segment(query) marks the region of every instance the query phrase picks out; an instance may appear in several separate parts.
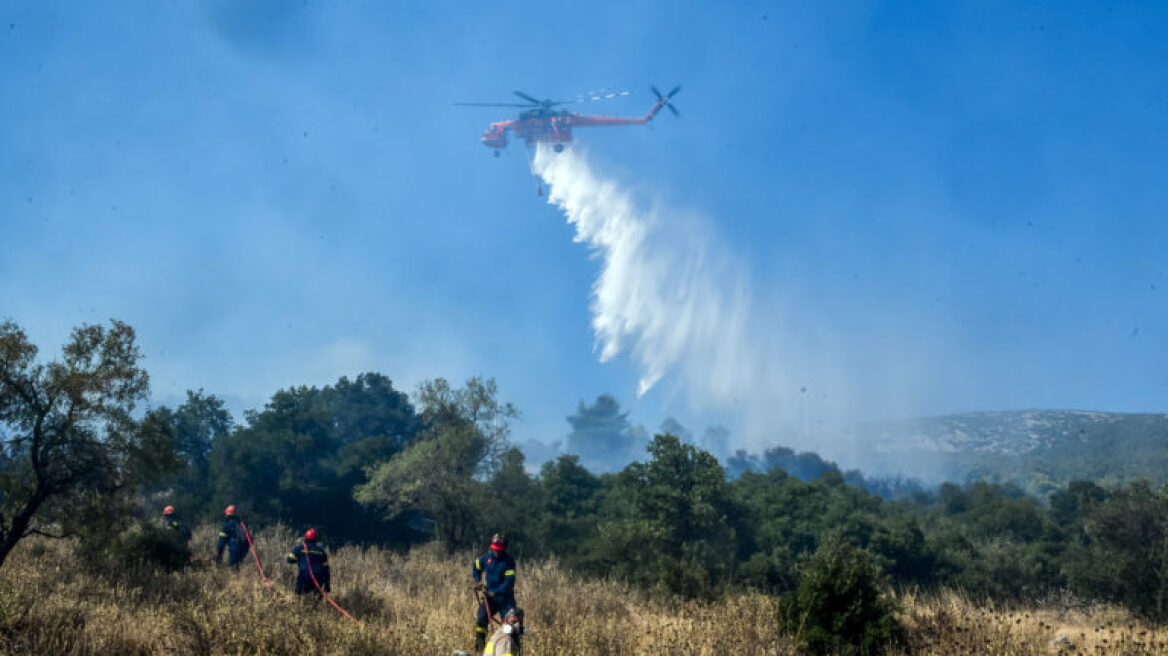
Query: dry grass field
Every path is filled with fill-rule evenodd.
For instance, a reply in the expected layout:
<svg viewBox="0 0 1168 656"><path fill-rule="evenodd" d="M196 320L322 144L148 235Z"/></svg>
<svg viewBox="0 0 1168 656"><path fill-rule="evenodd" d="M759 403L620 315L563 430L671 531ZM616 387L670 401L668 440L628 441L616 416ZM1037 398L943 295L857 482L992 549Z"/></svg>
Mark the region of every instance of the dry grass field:
<svg viewBox="0 0 1168 656"><path fill-rule="evenodd" d="M295 566L283 564L283 556L295 541L291 531L275 527L256 534L257 553L273 585L268 591L250 559L237 573L206 561L211 548L201 550L199 563L185 571L167 574L141 568L123 573L115 584L86 570L69 542L30 539L21 545L5 565L0 580L0 652L14 654L397 654L446 656L471 646L474 604L468 581L470 553L454 558L435 548L417 548L405 556L378 549L342 548L331 554L334 599L361 621L353 623L325 604L308 602L291 594ZM633 590L613 581L579 580L549 562L521 562L517 597L528 614L524 654L561 656L611 654L798 654L797 639L778 633L774 598L748 593L733 594L713 603L683 602L663 595ZM926 596L905 594L903 618L911 642L892 653L951 654L1168 654L1168 632L1144 626L1122 611L1104 607L1077 607L1066 601L1029 609L978 607L952 592ZM193 538L196 545L213 545L214 531L202 527Z"/></svg>

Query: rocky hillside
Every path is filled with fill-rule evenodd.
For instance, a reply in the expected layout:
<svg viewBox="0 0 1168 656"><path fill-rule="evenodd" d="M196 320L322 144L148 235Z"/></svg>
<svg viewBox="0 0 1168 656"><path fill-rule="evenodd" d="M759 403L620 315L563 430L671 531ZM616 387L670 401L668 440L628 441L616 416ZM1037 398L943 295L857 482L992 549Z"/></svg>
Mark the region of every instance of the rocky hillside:
<svg viewBox="0 0 1168 656"><path fill-rule="evenodd" d="M929 481L985 478L1015 483L1037 493L1073 479L1116 481L1141 478L1168 483L1168 414L1128 414L1082 411L1026 410L999 412L981 412L899 421L873 422L857 426L848 433L863 460L865 474L899 473Z"/></svg>

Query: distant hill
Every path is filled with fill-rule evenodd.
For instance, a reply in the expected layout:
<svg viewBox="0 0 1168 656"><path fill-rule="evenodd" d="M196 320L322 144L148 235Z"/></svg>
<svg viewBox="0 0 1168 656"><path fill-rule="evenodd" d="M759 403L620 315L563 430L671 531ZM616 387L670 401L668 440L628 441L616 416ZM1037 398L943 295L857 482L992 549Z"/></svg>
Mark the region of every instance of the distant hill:
<svg viewBox="0 0 1168 656"><path fill-rule="evenodd" d="M1013 483L1039 495L1074 479L1114 482L1143 478L1159 483L1168 482L1168 414L1129 414L1083 411L1025 410L997 412L978 412L919 419L865 423L846 431L854 444L865 476L901 474L931 482L982 479Z"/></svg>

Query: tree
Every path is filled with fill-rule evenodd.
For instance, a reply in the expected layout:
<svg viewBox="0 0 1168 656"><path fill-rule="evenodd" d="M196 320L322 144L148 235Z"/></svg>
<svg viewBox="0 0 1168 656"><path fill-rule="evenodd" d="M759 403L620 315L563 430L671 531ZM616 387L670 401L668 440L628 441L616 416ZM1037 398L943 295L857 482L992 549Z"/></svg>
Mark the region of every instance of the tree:
<svg viewBox="0 0 1168 656"><path fill-rule="evenodd" d="M214 442L227 436L233 429L234 423L222 400L200 389L196 392L187 390L187 401L173 410L164 406L154 410L158 420L166 424L173 433L176 447L176 454L182 463L180 470L174 477L160 482L156 492L165 494L169 502L179 506L184 514L211 503L210 470L208 456Z"/></svg>
<svg viewBox="0 0 1168 656"><path fill-rule="evenodd" d="M780 600L780 621L784 628L806 646L812 654L876 654L904 640L904 633L895 616L897 609L895 601L885 593L887 584L874 559L869 553L852 545L842 535L832 534L826 538L817 551L801 564L800 579L797 589Z"/></svg>
<svg viewBox="0 0 1168 656"><path fill-rule="evenodd" d="M1081 527L1069 550L1064 566L1072 589L1087 596L1121 603L1156 620L1168 618L1168 488L1154 489L1145 481L1137 481L1092 507L1081 521Z"/></svg>
<svg viewBox="0 0 1168 656"><path fill-rule="evenodd" d="M607 496L600 529L598 551L617 575L635 582L661 585L677 593L697 597L715 592L728 580L736 552L733 519L735 513L723 469L712 455L669 435L657 435L648 449L652 457L649 462L629 464L618 476L616 484Z"/></svg>
<svg viewBox="0 0 1168 656"><path fill-rule="evenodd" d="M761 456L739 449L726 460L727 466L732 478L737 478L748 471L764 472L779 469L803 481L811 481L831 472L840 473L839 467L835 463L825 460L815 453L809 452L797 453L788 447L775 446L765 450ZM709 429L703 443L710 441L716 444L721 443L723 450L729 433L725 428L714 427ZM848 472L847 482L855 485L862 484L863 480L857 472Z"/></svg>
<svg viewBox="0 0 1168 656"><path fill-rule="evenodd" d="M406 394L394 389L389 378L377 373L362 373L354 379L343 377L334 385L321 388L303 386L277 391L262 411L246 413L247 426L215 439L209 458L215 500L219 507L234 502L251 517L264 520L280 520L300 526L315 525L342 539L373 539L390 528L379 525L378 517L353 502L352 489L366 480L364 468L370 463L387 460L409 443L417 433L418 419Z"/></svg>
<svg viewBox="0 0 1168 656"><path fill-rule="evenodd" d="M543 508L536 521L541 542L546 551L553 554L570 566L578 564L576 556L589 548L596 535L597 497L602 485L600 480L580 464L577 455L562 455L558 459L545 463L541 469L539 481L543 494Z"/></svg>
<svg viewBox="0 0 1168 656"><path fill-rule="evenodd" d="M936 553L940 570L953 572L946 581L974 596L1025 599L1061 588L1065 583L1058 561L1066 539L1037 500L1025 496L1016 486L977 481L963 487L948 483L941 485L931 515L926 539L930 550Z"/></svg>
<svg viewBox="0 0 1168 656"><path fill-rule="evenodd" d="M1092 481L1071 481L1065 490L1058 490L1050 495L1050 514L1053 520L1063 527L1068 527L1085 514L1107 499L1107 491Z"/></svg>
<svg viewBox="0 0 1168 656"><path fill-rule="evenodd" d="M0 477L0 566L19 540L33 533L60 535L60 529L78 519L65 502L72 499L92 501L148 479L175 462L166 455L168 447L173 455L173 437L156 418L138 423L132 416L135 405L148 395L148 375L138 364L141 357L132 327L115 320L107 327L87 324L73 330L58 362L37 363L37 348L13 321L0 322L0 442L4 456Z"/></svg>
<svg viewBox="0 0 1168 656"><path fill-rule="evenodd" d="M234 423L222 400L200 389L196 392L186 391L187 400L173 411L172 419L179 454L191 467L205 476L207 465L207 456L215 439L228 434L232 429Z"/></svg>
<svg viewBox="0 0 1168 656"><path fill-rule="evenodd" d="M729 453L729 444L730 430L723 426L719 425L707 427L698 445L704 450L709 452L721 461Z"/></svg>
<svg viewBox="0 0 1168 656"><path fill-rule="evenodd" d="M577 413L566 418L572 428L567 438L566 452L579 455L583 466L598 472L617 470L634 458L644 442L643 431L635 428L628 422L628 413L621 412L620 403L612 395L600 395L592 405L579 401Z"/></svg>
<svg viewBox="0 0 1168 656"><path fill-rule="evenodd" d="M511 421L519 417L518 409L511 403L498 401L497 382L492 378L471 377L461 389L451 387L447 379L441 378L425 381L418 386L417 401L422 411L422 424L430 426L467 424L477 435L476 444L480 445L482 450L476 457L476 475L482 478L490 478L503 463L503 456L511 447L509 440Z"/></svg>
<svg viewBox="0 0 1168 656"><path fill-rule="evenodd" d="M485 522L490 533L500 532L508 537L512 549L517 555L534 554L539 548L536 538L539 530L538 519L542 506L540 486L526 471L524 455L520 449L513 447L504 453L501 464L494 476L487 484L485 504L481 508L481 521Z"/></svg>
<svg viewBox="0 0 1168 656"><path fill-rule="evenodd" d="M545 491L546 509L552 515L567 519L596 514L595 496L602 486L600 480L580 464L577 455L564 455L553 461L545 463L541 470L540 479Z"/></svg>
<svg viewBox="0 0 1168 656"><path fill-rule="evenodd" d="M728 476L732 479L737 479L745 474L749 472L761 472L765 470L758 455L750 453L742 449L736 449L734 454L729 456L726 460L726 467Z"/></svg>
<svg viewBox="0 0 1168 656"><path fill-rule="evenodd" d="M695 444L694 436L687 428L676 419L670 416L665 418L660 425L658 432L660 434L670 434L678 437L681 443L686 444Z"/></svg>
<svg viewBox="0 0 1168 656"><path fill-rule="evenodd" d="M421 383L417 394L423 428L414 442L393 457L367 468L368 481L354 489L354 497L360 503L379 510L388 518L396 518L411 511L420 511L433 521L436 533L451 547L468 546L481 541L489 529L482 513L491 493L485 482L511 467L507 479L514 481L514 466L522 467L522 458L518 451L509 451L510 420L519 415L512 404L498 401L495 380L471 378L462 389L453 388L442 378Z"/></svg>
<svg viewBox="0 0 1168 656"><path fill-rule="evenodd" d="M797 557L813 552L827 533L836 531L860 547L867 547L878 536L889 549L888 557L892 560L901 556L896 549L903 536L882 536L885 530L880 519L880 500L862 489L846 485L837 470L828 470L817 480L805 482L777 467L762 473L748 471L732 483L731 489L740 510L741 556L745 563L740 572L743 582L776 592L785 592L795 584L794 562Z"/></svg>

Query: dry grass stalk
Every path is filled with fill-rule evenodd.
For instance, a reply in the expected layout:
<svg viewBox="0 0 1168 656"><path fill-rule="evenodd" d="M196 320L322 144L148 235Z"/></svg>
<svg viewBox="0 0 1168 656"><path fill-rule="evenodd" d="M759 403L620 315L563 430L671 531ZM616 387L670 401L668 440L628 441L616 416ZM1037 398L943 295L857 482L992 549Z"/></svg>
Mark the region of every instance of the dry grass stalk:
<svg viewBox="0 0 1168 656"><path fill-rule="evenodd" d="M291 593L296 569L283 563L283 556L296 540L291 530L275 526L255 535L259 557L273 584L274 594L264 588L250 559L236 572L211 563L206 551L187 571L168 574L141 569L106 578L86 571L69 542L29 540L12 556L0 581L0 652L27 654L429 654L445 656L471 645L474 605L469 586L470 553L451 557L435 546L420 547L405 555L374 548L343 547L331 555L335 600L363 622L354 625L325 604L298 599ZM610 654L743 654L782 655L799 653L789 638L778 633L775 598L755 593L735 593L713 603L686 602L664 595L632 589L612 580L581 580L549 562L521 562L518 594L531 630L525 640L525 653L564 656ZM1073 608L1062 602L1030 608L1005 608L976 604L954 592L928 595L906 594L902 599L910 642L903 653L948 655L1145 654L1168 654L1168 632L1139 623L1121 610L1102 606ZM201 527L192 544L213 545L214 529Z"/></svg>

